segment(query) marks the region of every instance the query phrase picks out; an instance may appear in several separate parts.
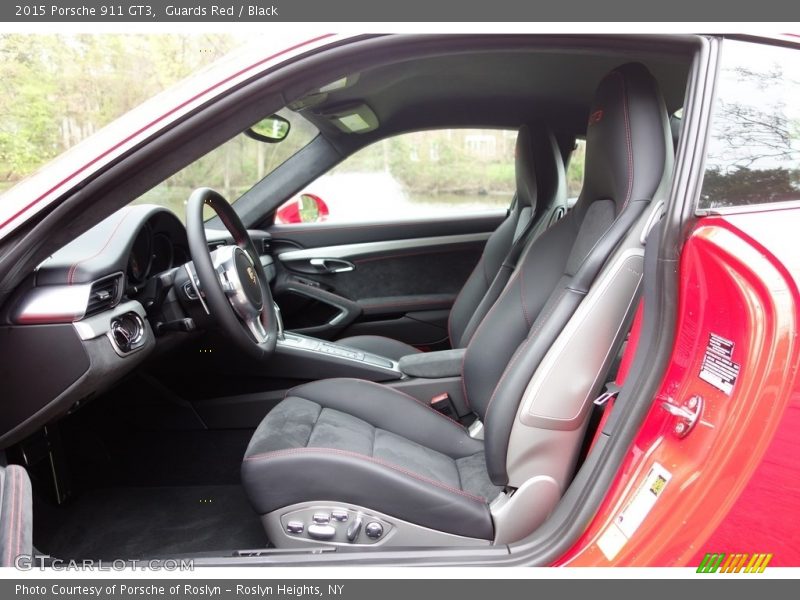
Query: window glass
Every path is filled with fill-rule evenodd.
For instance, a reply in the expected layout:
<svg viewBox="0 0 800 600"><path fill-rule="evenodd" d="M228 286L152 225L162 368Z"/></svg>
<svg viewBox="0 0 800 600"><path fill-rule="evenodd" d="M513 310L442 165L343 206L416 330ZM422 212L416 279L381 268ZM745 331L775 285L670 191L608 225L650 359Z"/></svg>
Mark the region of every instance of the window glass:
<svg viewBox="0 0 800 600"><path fill-rule="evenodd" d="M280 207L276 214L276 223L289 224L316 222L363 222L428 218L504 210L508 208L515 192L514 150L517 131L486 129L449 129L418 132L396 136L373 144L352 155L335 168L310 184L299 194Z"/></svg>
<svg viewBox="0 0 800 600"><path fill-rule="evenodd" d="M707 209L794 200L800 199L800 76L800 51L773 46L728 40L724 44L705 172L699 205L699 209Z"/></svg>
<svg viewBox="0 0 800 600"><path fill-rule="evenodd" d="M567 197L570 199L577 199L582 189L584 176L586 141L580 138L576 143L575 147L570 156L566 172L567 190Z"/></svg>
<svg viewBox="0 0 800 600"><path fill-rule="evenodd" d="M139 197L134 204L157 204L171 209L183 220L185 216L185 205L192 191L200 187L209 187L217 191L230 202L234 202L245 192L315 138L318 133L317 129L304 118L290 110L284 109L276 113L288 120L291 125L287 137L276 143L267 143L253 139L244 134L240 134L219 146ZM214 212L209 209L205 218L213 216Z"/></svg>

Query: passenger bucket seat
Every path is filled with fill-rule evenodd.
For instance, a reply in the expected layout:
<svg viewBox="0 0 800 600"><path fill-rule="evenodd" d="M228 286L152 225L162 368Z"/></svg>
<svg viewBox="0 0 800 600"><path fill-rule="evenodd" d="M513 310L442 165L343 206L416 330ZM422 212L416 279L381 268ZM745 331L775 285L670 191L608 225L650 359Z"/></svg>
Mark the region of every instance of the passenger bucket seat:
<svg viewBox="0 0 800 600"><path fill-rule="evenodd" d="M507 543L527 535L547 517L568 484L583 437L592 395L597 392L611 339L622 331L621 323L639 285L646 224L653 220L652 198L670 177L672 154L666 111L655 81L642 64L626 64L602 79L591 107L588 126L585 183L575 208L541 235L525 251L503 291L474 334L463 358L463 385L477 422L467 428L430 408L428 404L384 385L353 379L323 380L295 387L262 421L250 442L243 461L242 476L247 496L262 519L272 544L281 548L319 542L370 547ZM559 359L569 359L567 372L559 371Z"/></svg>
<svg viewBox="0 0 800 600"><path fill-rule="evenodd" d="M502 291L524 247L556 220L566 213L566 187L563 159L556 140L549 128L540 123L522 126L518 132L515 149L516 195L508 215L488 239L480 259L455 300L448 319L448 336L452 349L465 348L481 322ZM396 360L421 351L403 342L382 336L363 335L341 338L340 344Z"/></svg>

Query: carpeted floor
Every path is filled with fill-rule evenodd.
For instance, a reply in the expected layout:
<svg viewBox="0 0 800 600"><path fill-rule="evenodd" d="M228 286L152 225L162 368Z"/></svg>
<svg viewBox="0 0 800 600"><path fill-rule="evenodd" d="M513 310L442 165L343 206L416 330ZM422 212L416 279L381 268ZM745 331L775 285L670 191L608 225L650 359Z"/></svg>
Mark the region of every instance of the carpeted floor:
<svg viewBox="0 0 800 600"><path fill-rule="evenodd" d="M97 559L140 558L160 555L256 548L266 547L267 540L262 526L239 485L209 485L178 487L115 487L87 490L66 507L35 507L35 546L41 551L62 559Z"/></svg>

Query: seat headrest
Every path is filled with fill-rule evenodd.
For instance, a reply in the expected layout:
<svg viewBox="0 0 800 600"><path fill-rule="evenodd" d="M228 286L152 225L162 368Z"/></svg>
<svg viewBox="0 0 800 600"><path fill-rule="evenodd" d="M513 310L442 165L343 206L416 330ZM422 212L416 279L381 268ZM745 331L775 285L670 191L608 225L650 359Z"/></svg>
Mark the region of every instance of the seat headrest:
<svg viewBox="0 0 800 600"><path fill-rule="evenodd" d="M519 128L516 141L515 160L517 199L520 207L530 207L534 214L547 210L555 203L562 203L566 195L566 183L564 169L564 161L552 130L544 122L533 122Z"/></svg>
<svg viewBox="0 0 800 600"><path fill-rule="evenodd" d="M531 207L535 213L537 207L538 195L536 169L536 162L533 136L528 125L523 125L518 131L515 150L515 165L517 201L521 207Z"/></svg>
<svg viewBox="0 0 800 600"><path fill-rule="evenodd" d="M614 200L617 215L631 202L639 200L651 200L661 182L667 159L667 150L671 143L667 113L656 81L644 65L637 63L629 63L616 68L603 78L596 91L589 115L586 138L585 174L583 187L575 209L580 211L596 200Z"/></svg>

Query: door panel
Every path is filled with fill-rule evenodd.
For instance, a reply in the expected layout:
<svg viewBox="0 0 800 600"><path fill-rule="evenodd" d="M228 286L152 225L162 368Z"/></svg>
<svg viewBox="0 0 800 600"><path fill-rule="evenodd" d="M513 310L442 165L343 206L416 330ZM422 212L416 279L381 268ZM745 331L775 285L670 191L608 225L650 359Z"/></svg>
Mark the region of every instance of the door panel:
<svg viewBox="0 0 800 600"><path fill-rule="evenodd" d="M435 218L419 220L401 220L371 223L345 224L319 223L308 225L274 225L268 230L275 242L287 242L297 248L309 248L370 242L378 242L390 240L401 240L437 236L489 232L493 231L505 217L506 210L461 218Z"/></svg>
<svg viewBox="0 0 800 600"><path fill-rule="evenodd" d="M446 347L448 313L458 293L477 263L486 240L506 215L501 213L455 220L438 219L415 222L380 223L372 225L338 226L315 225L306 227L276 226L271 229L273 254L277 257L278 276L274 291L275 299L282 308L286 328L330 339L351 335L384 335L419 346Z"/></svg>

